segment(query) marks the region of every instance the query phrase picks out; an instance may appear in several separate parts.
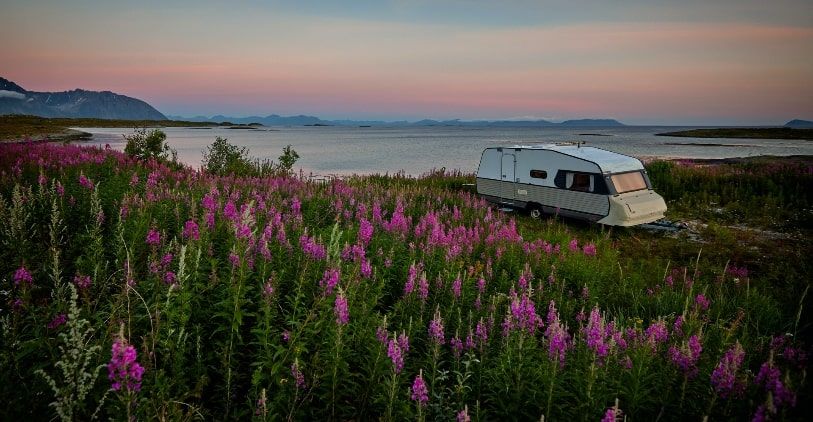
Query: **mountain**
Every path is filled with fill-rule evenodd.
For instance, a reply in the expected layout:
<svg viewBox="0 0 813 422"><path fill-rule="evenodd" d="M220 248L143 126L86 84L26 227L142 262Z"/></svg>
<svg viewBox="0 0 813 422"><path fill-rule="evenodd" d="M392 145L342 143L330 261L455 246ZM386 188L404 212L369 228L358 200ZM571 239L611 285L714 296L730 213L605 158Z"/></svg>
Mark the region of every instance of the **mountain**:
<svg viewBox="0 0 813 422"><path fill-rule="evenodd" d="M260 123L267 126L412 126L454 126L477 127L616 127L625 125L613 119L590 119L568 120L560 123L556 123L545 120L463 120L459 119L443 120L424 119L412 122L404 121L350 120L323 120L317 117L304 115L290 116L281 116L273 114L265 117L256 116L242 117L231 117L220 115L209 117L202 116L188 117L172 115L167 116L171 119L188 121L220 123L226 122L246 124L251 123Z"/></svg>
<svg viewBox="0 0 813 422"><path fill-rule="evenodd" d="M220 123L227 122L238 124L260 123L266 126L294 126L317 125L333 125L333 122L325 121L313 116L300 115L294 116L281 116L273 114L263 117L259 116L239 117L229 117L221 115L216 115L209 118L202 116L191 117L193 118L172 115L168 117L174 120Z"/></svg>
<svg viewBox="0 0 813 422"><path fill-rule="evenodd" d="M813 121L803 120L799 119L795 119L788 122L784 125L784 127L793 128L813 128Z"/></svg>
<svg viewBox="0 0 813 422"><path fill-rule="evenodd" d="M626 126L614 119L578 119L576 120L568 120L563 122L559 124L559 126L580 127L605 127Z"/></svg>
<svg viewBox="0 0 813 422"><path fill-rule="evenodd" d="M167 120L165 116L147 103L141 100L107 91L100 92L77 89L61 92L42 92L28 91L15 83L0 77L0 115L7 114L20 114L47 117L89 118L112 119L141 120Z"/></svg>

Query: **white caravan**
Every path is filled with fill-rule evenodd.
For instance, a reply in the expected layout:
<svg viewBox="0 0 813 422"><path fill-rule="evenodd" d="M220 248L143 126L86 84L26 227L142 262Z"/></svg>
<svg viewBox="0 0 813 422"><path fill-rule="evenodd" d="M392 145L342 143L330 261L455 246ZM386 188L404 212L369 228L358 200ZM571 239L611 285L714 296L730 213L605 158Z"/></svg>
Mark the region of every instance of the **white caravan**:
<svg viewBox="0 0 813 422"><path fill-rule="evenodd" d="M604 225L630 226L652 222L662 218L667 208L663 198L653 191L644 167L638 159L598 148L576 145L547 145L521 146L487 148L483 151L477 174L476 184L477 192L488 200L506 207L525 209L535 218L547 213L597 222Z"/></svg>

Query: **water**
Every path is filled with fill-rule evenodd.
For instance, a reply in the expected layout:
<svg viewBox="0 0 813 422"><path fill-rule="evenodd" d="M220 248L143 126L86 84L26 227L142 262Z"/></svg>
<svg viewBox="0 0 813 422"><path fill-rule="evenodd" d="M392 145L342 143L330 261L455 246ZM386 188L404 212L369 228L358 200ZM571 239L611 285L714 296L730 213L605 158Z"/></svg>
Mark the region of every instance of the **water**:
<svg viewBox="0 0 813 422"><path fill-rule="evenodd" d="M493 146L574 141L584 141L588 145L642 158L655 157L684 158L722 158L764 155L813 155L813 142L797 140L729 139L658 137L656 133L688 129L675 127L561 128L430 127L333 127L277 127L254 130L218 128L164 128L169 145L178 151L179 160L195 168L200 166L203 151L219 136L227 138L233 144L248 147L253 157L276 160L284 146L290 144L301 157L294 167L307 173L340 175L404 172L411 175L419 175L433 169L457 169L467 172L476 172L482 149ZM122 134L133 133L131 128L77 128L94 135L88 144L101 145L109 144L113 148L123 151L125 144ZM725 146L685 145L691 143L721 144ZM586 133L610 136L591 136Z"/></svg>

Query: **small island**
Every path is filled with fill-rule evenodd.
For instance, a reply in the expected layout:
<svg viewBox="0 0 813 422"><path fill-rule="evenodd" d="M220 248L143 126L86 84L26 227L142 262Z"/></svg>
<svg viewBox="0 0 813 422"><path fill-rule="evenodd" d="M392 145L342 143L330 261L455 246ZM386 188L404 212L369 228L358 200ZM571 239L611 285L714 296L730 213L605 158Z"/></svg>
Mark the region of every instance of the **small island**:
<svg viewBox="0 0 813 422"><path fill-rule="evenodd" d="M763 128L707 128L661 133L656 134L656 136L686 137L695 138L729 138L752 139L773 139L796 140L813 140L813 129L800 129L785 127L765 127Z"/></svg>

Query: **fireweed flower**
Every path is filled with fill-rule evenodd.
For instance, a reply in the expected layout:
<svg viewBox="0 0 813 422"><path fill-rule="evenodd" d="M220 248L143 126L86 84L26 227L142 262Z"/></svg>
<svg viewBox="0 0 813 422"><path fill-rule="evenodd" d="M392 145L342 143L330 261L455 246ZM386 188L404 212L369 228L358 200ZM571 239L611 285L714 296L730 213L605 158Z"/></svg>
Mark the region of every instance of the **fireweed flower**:
<svg viewBox="0 0 813 422"><path fill-rule="evenodd" d="M668 331L666 327L665 321L661 320L656 321L651 323L644 333L644 336L648 345L654 349L656 349L660 343L666 342L668 338Z"/></svg>
<svg viewBox="0 0 813 422"><path fill-rule="evenodd" d="M423 272L418 282L418 295L422 302L424 302L428 299L429 293L429 284L425 274Z"/></svg>
<svg viewBox="0 0 813 422"><path fill-rule="evenodd" d="M199 240L199 228L197 223L193 220L189 220L185 222L182 234L184 238L194 240Z"/></svg>
<svg viewBox="0 0 813 422"><path fill-rule="evenodd" d="M708 300L704 294L698 294L695 298L695 308L699 311L704 311L708 309L710 304L709 300Z"/></svg>
<svg viewBox="0 0 813 422"><path fill-rule="evenodd" d="M698 336L697 335L693 335L679 348L673 345L669 347L668 354L671 360L687 377L692 378L697 374L697 369L696 365L702 350L702 345Z"/></svg>
<svg viewBox="0 0 813 422"><path fill-rule="evenodd" d="M583 246L583 251L584 255L588 256L592 256L591 257L596 255L596 248L595 244L590 243Z"/></svg>
<svg viewBox="0 0 813 422"><path fill-rule="evenodd" d="M561 368L565 363L565 355L570 342L570 337L565 326L561 324L558 313L555 308L555 304L552 300L549 305L548 318L548 325L545 333L548 343L548 354L550 359L558 363Z"/></svg>
<svg viewBox="0 0 813 422"><path fill-rule="evenodd" d="M414 380L411 388L410 389L411 395L411 399L417 403L421 407L425 406L429 399L428 394L428 390L426 384L423 379L421 370Z"/></svg>
<svg viewBox="0 0 813 422"><path fill-rule="evenodd" d="M108 372L108 378L112 382L111 387L115 392L124 389L130 392L138 392L141 387L141 381L144 369L136 360L137 356L135 348L122 339L117 339L112 346L112 354L111 361L107 364Z"/></svg>
<svg viewBox="0 0 813 422"><path fill-rule="evenodd" d="M410 349L408 336L405 333L405 331L401 331L403 332L398 336L397 341L398 345L403 352L404 354L408 353Z"/></svg>
<svg viewBox="0 0 813 422"><path fill-rule="evenodd" d="M79 177L79 184L83 187L89 190L92 190L94 186L92 181L86 177L82 172Z"/></svg>
<svg viewBox="0 0 813 422"><path fill-rule="evenodd" d="M459 298L461 294L462 284L462 282L459 275L453 282L452 285L452 291L453 295L455 298Z"/></svg>
<svg viewBox="0 0 813 422"><path fill-rule="evenodd" d="M67 314L62 313L54 317L51 322L48 323L47 328L52 330L57 328L63 325L67 322Z"/></svg>
<svg viewBox="0 0 813 422"><path fill-rule="evenodd" d="M459 358L463 350L464 346L463 341L458 337L456 336L451 339L450 340L450 345L452 349L455 358Z"/></svg>
<svg viewBox="0 0 813 422"><path fill-rule="evenodd" d="M299 370L298 360L295 360L291 367L291 374L295 381L295 385L297 389L304 389L306 386L305 382L304 375L300 369Z"/></svg>
<svg viewBox="0 0 813 422"><path fill-rule="evenodd" d="M468 411L467 405L466 405L463 410L459 411L456 416L456 418L457 422L470 422L471 420Z"/></svg>
<svg viewBox="0 0 813 422"><path fill-rule="evenodd" d="M737 374L744 360L745 352L741 345L738 342L725 353L711 375L711 383L718 395L724 399L742 392L745 386L742 382L737 380Z"/></svg>
<svg viewBox="0 0 813 422"><path fill-rule="evenodd" d="M569 243L569 249L571 252L575 252L579 250L578 241L577 239L572 239Z"/></svg>
<svg viewBox="0 0 813 422"><path fill-rule="evenodd" d="M440 314L439 309L436 309L434 316L434 318L430 321L428 331L430 339L434 344L441 345L445 343L445 339L443 321Z"/></svg>
<svg viewBox="0 0 813 422"><path fill-rule="evenodd" d="M89 288L91 284L91 280L90 276L78 274L76 275L75 275L73 279L73 283L76 285L78 289L83 290Z"/></svg>
<svg viewBox="0 0 813 422"><path fill-rule="evenodd" d="M324 290L324 295L330 295L338 284L340 277L340 270L336 268L328 268L324 273L323 277L320 281L320 285Z"/></svg>
<svg viewBox="0 0 813 422"><path fill-rule="evenodd" d="M159 245L160 241L160 233L156 230L157 229L151 228L148 233L146 237L146 244L151 246L155 246Z"/></svg>
<svg viewBox="0 0 813 422"><path fill-rule="evenodd" d="M601 421L602 422L614 422L620 419L622 415L622 413L620 409L616 407L612 407L607 409L604 416Z"/></svg>
<svg viewBox="0 0 813 422"><path fill-rule="evenodd" d="M341 290L337 296L336 296L334 304L334 312L336 317L336 321L337 325L346 325L349 320L349 316L347 300Z"/></svg>
<svg viewBox="0 0 813 422"><path fill-rule="evenodd" d="M597 306L596 305L591 311L585 331L585 341L588 347L595 353L598 358L603 358L607 356L609 352L610 346L606 338L606 328L604 320Z"/></svg>
<svg viewBox="0 0 813 422"><path fill-rule="evenodd" d="M484 347L488 340L488 328L481 317L476 326L475 330L475 334L480 347Z"/></svg>
<svg viewBox="0 0 813 422"><path fill-rule="evenodd" d="M794 407L796 403L796 395L789 389L785 385L781 379L781 372L774 364L772 355L771 358L761 366L760 370L755 379L755 383L764 387L766 391L772 393L773 399L773 405L776 407L787 405Z"/></svg>
<svg viewBox="0 0 813 422"><path fill-rule="evenodd" d="M359 228L358 239L359 243L363 245L368 245L370 242L373 235L373 230L374 232L373 226L366 218L362 218L360 222Z"/></svg>
<svg viewBox="0 0 813 422"><path fill-rule="evenodd" d="M404 364L403 349L399 345L399 341L395 337L389 341L387 347L387 354L392 362L393 366L393 370L396 374L400 373L403 368Z"/></svg>
<svg viewBox="0 0 813 422"><path fill-rule="evenodd" d="M20 285L18 284L24 283L30 286L33 282L33 277L25 266L22 266L16 270L13 277L14 282L15 286Z"/></svg>

